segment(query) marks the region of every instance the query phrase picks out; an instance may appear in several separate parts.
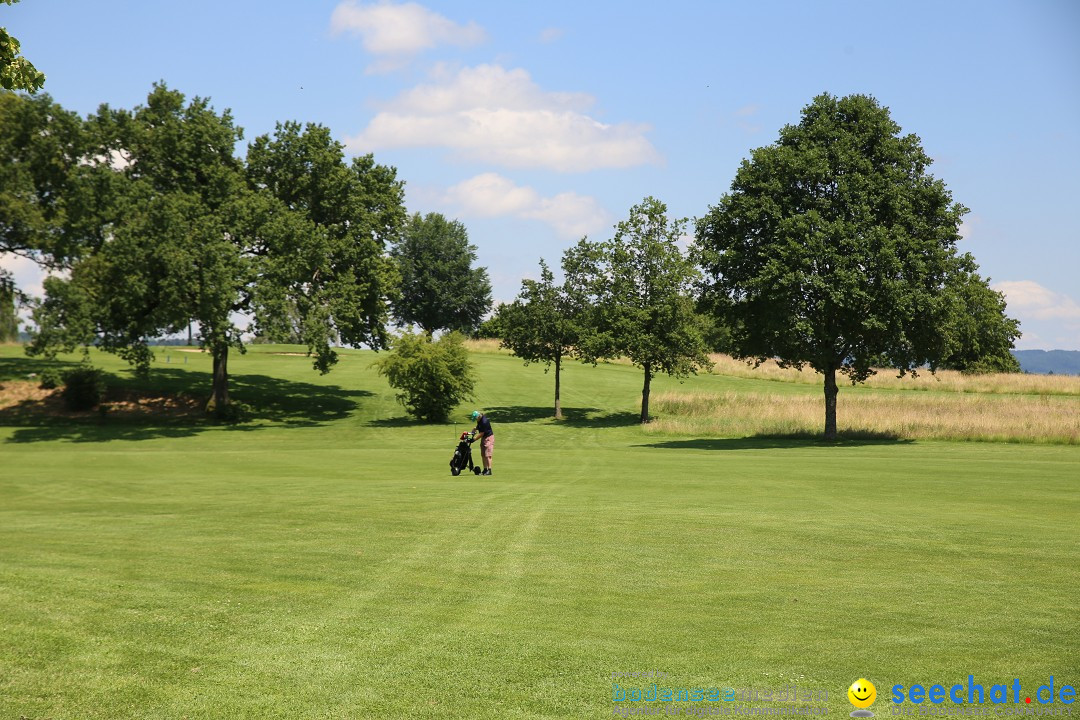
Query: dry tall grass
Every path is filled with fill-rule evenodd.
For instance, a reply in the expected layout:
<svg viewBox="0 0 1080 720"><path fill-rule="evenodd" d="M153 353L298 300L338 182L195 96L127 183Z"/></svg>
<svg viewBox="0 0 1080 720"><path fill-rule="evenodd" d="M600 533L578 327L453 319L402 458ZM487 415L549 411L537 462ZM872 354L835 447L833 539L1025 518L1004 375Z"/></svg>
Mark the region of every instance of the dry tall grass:
<svg viewBox="0 0 1080 720"><path fill-rule="evenodd" d="M499 348L501 341L497 339L467 339L464 343L465 348L471 352L482 353L495 353L510 354L508 350Z"/></svg>
<svg viewBox="0 0 1080 720"><path fill-rule="evenodd" d="M868 379L865 385L873 388L974 393L1057 395L1080 395L1080 376L1050 375L1010 373L971 375L949 370L940 370L935 374L921 371L916 379L908 375L898 378L895 370L879 369L877 374ZM757 368L727 355L715 354L709 357L715 363L712 373L720 375L823 386L823 376L806 367L802 370L780 368L775 361L769 360ZM838 384L844 383L844 376L838 376Z"/></svg>
<svg viewBox="0 0 1080 720"><path fill-rule="evenodd" d="M1015 442L1080 444L1080 403L1073 398L1041 395L1019 395L1005 396L986 394L939 395L841 392L838 402L837 419L839 433L871 434L909 439L973 440ZM645 427L651 432L692 433L724 437L760 435L821 435L824 422L824 405L822 396L728 392L721 394L695 393L667 393L654 395L652 407L658 418Z"/></svg>

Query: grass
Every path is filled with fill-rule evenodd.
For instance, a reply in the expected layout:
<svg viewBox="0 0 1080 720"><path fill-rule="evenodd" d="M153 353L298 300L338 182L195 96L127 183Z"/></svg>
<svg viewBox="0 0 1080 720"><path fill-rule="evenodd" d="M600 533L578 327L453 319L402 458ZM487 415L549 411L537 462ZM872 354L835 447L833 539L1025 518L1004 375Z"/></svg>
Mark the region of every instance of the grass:
<svg viewBox="0 0 1080 720"><path fill-rule="evenodd" d="M450 477L447 464L469 407L455 424L423 426L408 422L364 352L347 352L331 375L318 376L306 358L272 354L290 349L263 347L231 360L237 398L254 406L259 419L239 426L149 418L18 418L0 429L0 718L570 718L611 716L611 672L662 669L676 685L828 689L830 713L851 712L843 691L859 676L877 683L881 713L893 683L1021 680L1028 693L1054 676L1060 685L1080 681L1079 446L911 441L874 437L828 446L802 438L645 431L635 422L641 371L621 364L566 367L562 394L568 420L549 420L553 377L496 351L473 353L480 375L478 406L489 411L497 434L494 478ZM820 397L817 387L708 374L684 383L658 378L654 392ZM151 385L174 392L207 390L210 364L206 356L162 350ZM0 383L23 377L39 365L6 347L0 350ZM895 390L841 392L841 419L852 397L897 395ZM125 383L138 388L114 358L94 356Z"/></svg>

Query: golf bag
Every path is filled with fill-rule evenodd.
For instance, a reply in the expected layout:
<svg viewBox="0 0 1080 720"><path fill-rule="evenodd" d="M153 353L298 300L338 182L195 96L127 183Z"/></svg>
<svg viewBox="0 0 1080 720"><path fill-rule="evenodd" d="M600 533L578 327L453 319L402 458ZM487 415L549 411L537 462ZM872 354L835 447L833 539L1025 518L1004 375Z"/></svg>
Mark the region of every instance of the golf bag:
<svg viewBox="0 0 1080 720"><path fill-rule="evenodd" d="M459 438L459 442L451 459L450 464L451 474L456 477L467 468L472 471L478 476L483 469L479 466L474 466L471 451L471 444L473 440L473 435L469 432L463 432Z"/></svg>

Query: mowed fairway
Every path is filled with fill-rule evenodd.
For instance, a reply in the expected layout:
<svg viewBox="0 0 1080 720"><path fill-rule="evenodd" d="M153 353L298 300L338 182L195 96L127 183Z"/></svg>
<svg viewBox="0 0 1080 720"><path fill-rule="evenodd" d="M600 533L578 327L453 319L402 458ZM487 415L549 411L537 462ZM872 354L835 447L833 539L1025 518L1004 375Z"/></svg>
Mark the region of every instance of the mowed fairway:
<svg viewBox="0 0 1080 720"><path fill-rule="evenodd" d="M346 352L334 372L320 378L307 359L256 349L231 360L235 396L270 418L236 426L98 420L0 427L0 718L595 718L612 716L612 672L661 670L673 685L778 688L788 683L828 692L830 713L850 712L844 690L859 676L877 683L881 716L893 683L1009 682L1018 677L1030 693L1053 675L1059 684L1080 682L1080 446L882 441L827 446L800 439L708 438L643 431L635 422L641 371L624 365L570 366L564 376L565 423L548 419L554 377L501 353L474 354L480 377L476 406L489 410L497 437L494 477L450 477L447 463L471 408L460 408L458 425L424 426L408 422L366 352ZM708 375L681 384L661 377L654 390L820 393L812 387ZM172 350L154 366L162 383L208 388L208 358ZM0 348L0 384L34 368L17 347ZM122 375L118 360L95 353L93 360Z"/></svg>

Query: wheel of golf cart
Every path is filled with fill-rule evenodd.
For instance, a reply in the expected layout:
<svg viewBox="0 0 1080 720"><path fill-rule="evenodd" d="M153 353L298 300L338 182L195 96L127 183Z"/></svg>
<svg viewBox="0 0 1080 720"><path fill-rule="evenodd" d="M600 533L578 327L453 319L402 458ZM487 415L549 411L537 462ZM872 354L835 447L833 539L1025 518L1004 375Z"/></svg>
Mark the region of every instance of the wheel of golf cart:
<svg viewBox="0 0 1080 720"><path fill-rule="evenodd" d="M482 471L483 470L479 467L475 467L474 466L473 471L475 475L480 475Z"/></svg>
<svg viewBox="0 0 1080 720"><path fill-rule="evenodd" d="M460 472L460 470L459 469L455 467L451 467L451 472L453 476L458 476Z"/></svg>

